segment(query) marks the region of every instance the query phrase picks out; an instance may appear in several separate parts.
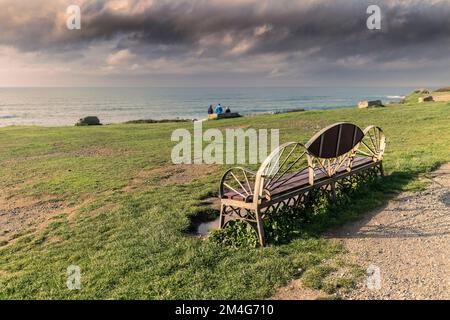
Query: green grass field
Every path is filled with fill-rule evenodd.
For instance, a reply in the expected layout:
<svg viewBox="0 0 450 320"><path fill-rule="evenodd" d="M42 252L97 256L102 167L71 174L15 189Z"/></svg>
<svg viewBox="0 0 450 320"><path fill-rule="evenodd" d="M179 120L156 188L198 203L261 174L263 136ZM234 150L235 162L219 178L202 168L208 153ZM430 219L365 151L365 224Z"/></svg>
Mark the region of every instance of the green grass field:
<svg viewBox="0 0 450 320"><path fill-rule="evenodd" d="M216 194L219 180L227 166L173 166L169 157L174 143L170 139L173 129L181 128L193 129L191 123L182 123L108 125L100 127L12 127L0 128L0 213L11 214L11 208L29 205L41 212L41 219L31 217L25 227L0 233L0 299L257 299L269 297L276 289L295 277L304 277L305 283L313 287L325 289L331 285L322 281L331 270L328 262L344 258L343 249L320 237L322 231L341 224L381 205L401 191L424 187L427 174L440 164L450 161L450 106L446 103L404 104L369 110L347 109L258 116L207 122L204 129L215 127L222 129L230 127L280 129L280 142L295 141L306 142L311 135L322 127L338 121L350 121L362 127L372 124L382 126L388 139L384 165L388 176L371 190L367 190L349 205L331 210L316 219L301 236L286 243L262 248L229 248L190 235L191 218L209 211L202 201ZM78 265L82 271L81 290L68 290L66 285L68 265Z"/></svg>

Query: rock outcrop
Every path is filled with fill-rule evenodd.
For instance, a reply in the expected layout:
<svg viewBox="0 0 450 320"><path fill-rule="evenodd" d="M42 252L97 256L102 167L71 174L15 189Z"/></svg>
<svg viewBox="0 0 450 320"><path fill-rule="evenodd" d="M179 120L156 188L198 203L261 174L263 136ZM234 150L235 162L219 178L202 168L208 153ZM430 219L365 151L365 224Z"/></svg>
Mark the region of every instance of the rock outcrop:
<svg viewBox="0 0 450 320"><path fill-rule="evenodd" d="M431 102L435 100L433 98L430 94L430 96L419 97L418 100L419 103L427 102Z"/></svg>
<svg viewBox="0 0 450 320"><path fill-rule="evenodd" d="M86 116L88 117L81 118L76 124L76 126L86 126L97 125L101 125L99 118L95 116Z"/></svg>
<svg viewBox="0 0 450 320"><path fill-rule="evenodd" d="M374 101L363 100L358 103L358 108L367 108L380 107L384 107L381 100L372 100Z"/></svg>

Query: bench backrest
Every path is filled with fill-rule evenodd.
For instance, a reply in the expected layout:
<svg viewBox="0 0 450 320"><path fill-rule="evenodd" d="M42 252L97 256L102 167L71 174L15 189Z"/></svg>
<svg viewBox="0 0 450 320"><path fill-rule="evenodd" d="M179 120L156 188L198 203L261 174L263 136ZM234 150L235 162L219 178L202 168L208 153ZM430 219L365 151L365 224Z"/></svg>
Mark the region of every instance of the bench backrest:
<svg viewBox="0 0 450 320"><path fill-rule="evenodd" d="M336 123L323 129L313 136L305 146L309 154L315 157L326 159L336 158L345 154L352 150L355 146L359 144L364 137L363 131L356 125L349 123Z"/></svg>

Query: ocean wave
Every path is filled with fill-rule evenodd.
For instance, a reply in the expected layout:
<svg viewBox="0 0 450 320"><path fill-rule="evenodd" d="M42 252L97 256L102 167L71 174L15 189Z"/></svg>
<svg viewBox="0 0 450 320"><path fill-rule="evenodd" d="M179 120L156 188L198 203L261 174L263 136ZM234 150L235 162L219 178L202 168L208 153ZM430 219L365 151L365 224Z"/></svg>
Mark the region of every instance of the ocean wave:
<svg viewBox="0 0 450 320"><path fill-rule="evenodd" d="M404 99L405 97L406 96L391 95L390 95L385 98L392 99Z"/></svg>
<svg viewBox="0 0 450 320"><path fill-rule="evenodd" d="M0 115L0 119L8 119L19 118L19 116L15 115Z"/></svg>

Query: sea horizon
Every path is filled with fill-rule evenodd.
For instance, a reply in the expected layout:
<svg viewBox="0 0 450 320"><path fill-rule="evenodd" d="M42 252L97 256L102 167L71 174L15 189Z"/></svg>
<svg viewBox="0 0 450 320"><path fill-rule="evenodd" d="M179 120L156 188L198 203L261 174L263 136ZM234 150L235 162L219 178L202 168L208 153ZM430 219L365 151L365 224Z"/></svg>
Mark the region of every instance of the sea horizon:
<svg viewBox="0 0 450 320"><path fill-rule="evenodd" d="M79 118L87 116L98 116L103 124L122 123L128 121L146 119L160 120L165 119L206 119L208 106L219 104L243 115L284 112L297 109L312 110L335 109L355 106L361 100L381 100L386 103L399 101L416 87L296 87L228 87L224 86L216 87L209 87L6 87L0 88L0 126L21 125L62 126L75 124Z"/></svg>

